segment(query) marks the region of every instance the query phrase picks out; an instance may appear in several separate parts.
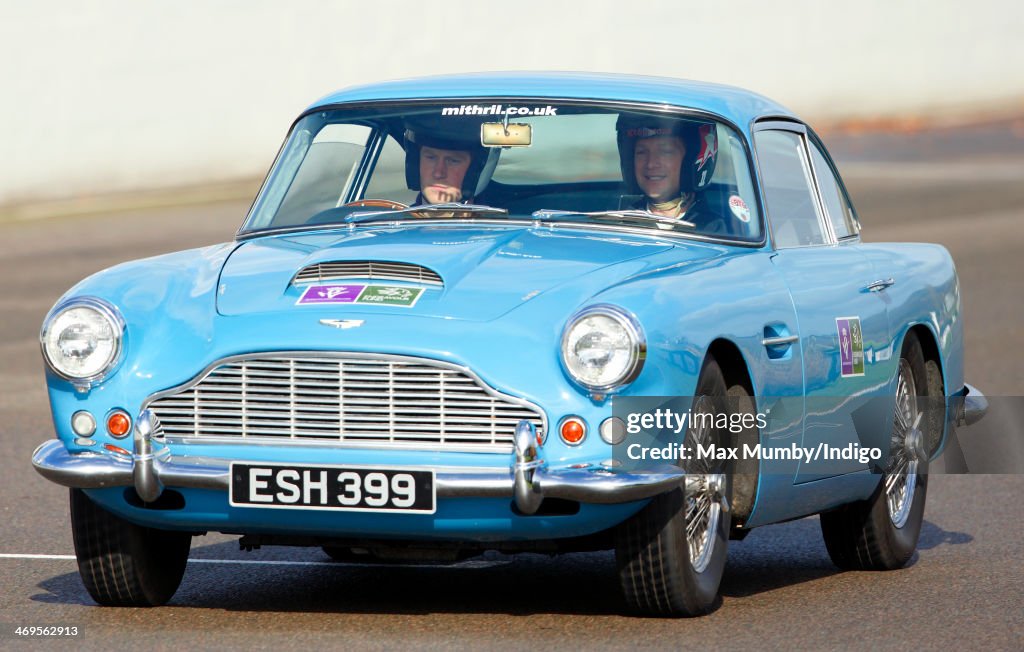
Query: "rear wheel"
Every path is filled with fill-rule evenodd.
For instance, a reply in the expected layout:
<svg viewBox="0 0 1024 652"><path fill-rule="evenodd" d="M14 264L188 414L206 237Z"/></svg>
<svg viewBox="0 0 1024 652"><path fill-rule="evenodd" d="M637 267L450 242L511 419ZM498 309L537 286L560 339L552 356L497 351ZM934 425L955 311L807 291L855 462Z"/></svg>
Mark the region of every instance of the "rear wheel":
<svg viewBox="0 0 1024 652"><path fill-rule="evenodd" d="M688 476L685 487L655 497L646 507L616 529L616 557L620 583L629 609L644 614L670 616L694 616L708 612L714 606L725 564L730 522L728 503L730 477L724 464L694 455L694 459L683 461ZM692 411L693 416L728 414L730 402L725 400L727 391L723 374L713 358L709 358L701 372ZM695 451L697 444L727 446L726 429L717 427L714 421L697 418L691 420L684 445Z"/></svg>
<svg viewBox="0 0 1024 652"><path fill-rule="evenodd" d="M88 592L97 603L107 606L156 606L166 603L174 594L181 582L187 562L191 541L190 533L159 530L140 526L121 519L97 505L82 490L72 489L70 493L71 518L74 544L81 577Z"/></svg>
<svg viewBox="0 0 1024 652"><path fill-rule="evenodd" d="M907 336L899 363L890 454L882 482L870 500L849 505L821 515L820 522L827 549L834 563L843 569L888 570L903 567L914 553L922 526L927 487L927 448L929 420L925 418L924 401L930 391L921 344L914 333Z"/></svg>

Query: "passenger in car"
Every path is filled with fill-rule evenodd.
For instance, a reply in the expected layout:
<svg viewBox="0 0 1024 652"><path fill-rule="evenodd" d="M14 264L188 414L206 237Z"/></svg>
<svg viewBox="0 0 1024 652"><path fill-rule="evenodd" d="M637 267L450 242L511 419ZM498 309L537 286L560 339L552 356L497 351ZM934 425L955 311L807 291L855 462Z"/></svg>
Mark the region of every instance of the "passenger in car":
<svg viewBox="0 0 1024 652"><path fill-rule="evenodd" d="M623 115L617 122L617 139L623 180L632 194L643 194L642 199L632 207L658 215L693 222L702 231L724 230L720 214L703 200L702 191L711 183L717 156L717 139L715 126L662 118Z"/></svg>
<svg viewBox="0 0 1024 652"><path fill-rule="evenodd" d="M407 121L404 136L404 147L406 155L405 173L408 188L419 192L413 205L445 203L471 203L488 184L498 159L500 149L483 147L480 142L480 122L476 120L450 117L443 117L435 120L423 119L415 123Z"/></svg>

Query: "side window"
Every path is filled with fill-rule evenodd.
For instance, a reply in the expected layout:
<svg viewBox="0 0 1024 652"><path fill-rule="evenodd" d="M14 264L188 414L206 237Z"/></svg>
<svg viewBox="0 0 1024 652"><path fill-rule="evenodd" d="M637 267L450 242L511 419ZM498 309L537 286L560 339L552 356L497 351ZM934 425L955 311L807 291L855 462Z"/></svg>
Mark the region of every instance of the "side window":
<svg viewBox="0 0 1024 652"><path fill-rule="evenodd" d="M755 133L754 137L767 207L768 216L776 246L782 248L824 244L825 238L819 219L807 160L800 135L794 132L768 130Z"/></svg>
<svg viewBox="0 0 1024 652"><path fill-rule="evenodd" d="M853 208L837 180L834 171L821 151L817 143L811 141L811 151L812 161L826 210L837 239L857 234L859 230L858 225Z"/></svg>
<svg viewBox="0 0 1024 652"><path fill-rule="evenodd" d="M394 137L388 136L381 151L364 194L364 198L371 199L388 199L406 204L412 204L416 198L417 192L407 188L405 173L405 153L402 147Z"/></svg>

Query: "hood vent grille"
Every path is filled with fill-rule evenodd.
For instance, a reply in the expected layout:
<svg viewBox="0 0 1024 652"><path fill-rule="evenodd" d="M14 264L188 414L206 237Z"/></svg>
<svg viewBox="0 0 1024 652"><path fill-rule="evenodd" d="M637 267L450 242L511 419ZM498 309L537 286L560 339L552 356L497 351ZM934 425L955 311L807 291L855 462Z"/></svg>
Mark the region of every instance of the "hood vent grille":
<svg viewBox="0 0 1024 652"><path fill-rule="evenodd" d="M405 281L442 286L443 281L437 272L415 264L380 261L332 261L312 264L299 271L292 281L293 285L328 282L353 279L372 279Z"/></svg>

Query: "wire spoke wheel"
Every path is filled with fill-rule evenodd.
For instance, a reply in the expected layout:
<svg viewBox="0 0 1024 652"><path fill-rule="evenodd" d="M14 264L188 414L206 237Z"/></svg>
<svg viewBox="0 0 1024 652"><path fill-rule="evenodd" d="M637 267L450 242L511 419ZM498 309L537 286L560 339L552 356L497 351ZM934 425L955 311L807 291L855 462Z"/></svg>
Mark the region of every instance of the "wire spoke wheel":
<svg viewBox="0 0 1024 652"><path fill-rule="evenodd" d="M892 437L892 449L886 473L885 486L886 502L890 519L895 527L900 528L906 524L914 497L918 475L918 450L923 438L920 429L922 414L918 407L916 387L910 364L905 360L901 360L897 384L895 414Z"/></svg>
<svg viewBox="0 0 1024 652"><path fill-rule="evenodd" d="M903 567L911 558L916 548L923 520L927 493L929 453L928 440L937 441L941 434L941 418L925 417L925 408L943 396L941 375L935 363L925 359L919 337L912 331L906 335L894 380L895 392L889 454L880 483L869 499L847 504L820 514L821 528L830 557L840 568L860 570L891 570ZM929 379L929 366L933 367L935 376Z"/></svg>
<svg viewBox="0 0 1024 652"><path fill-rule="evenodd" d="M731 515L728 497L731 487L728 462L716 460L710 451L727 445L726 432L720 427L721 416L730 414L726 398L730 389L715 358L707 358L698 379L682 444L688 453L677 462L684 472L683 485L653 497L645 507L615 528L616 563L626 604L632 611L649 615L694 616L706 613L715 607L726 562ZM737 396L745 390L739 386Z"/></svg>
<svg viewBox="0 0 1024 652"><path fill-rule="evenodd" d="M695 454L699 446L707 450L711 444L715 444L714 420L715 416L714 403L709 396L700 396L694 400L693 418L686 436L686 445L694 458L687 463L687 477L685 497L685 514L687 546L691 563L696 572L702 572L709 563L721 514L720 496L724 480L723 474L712 473L711 463L707 456Z"/></svg>

